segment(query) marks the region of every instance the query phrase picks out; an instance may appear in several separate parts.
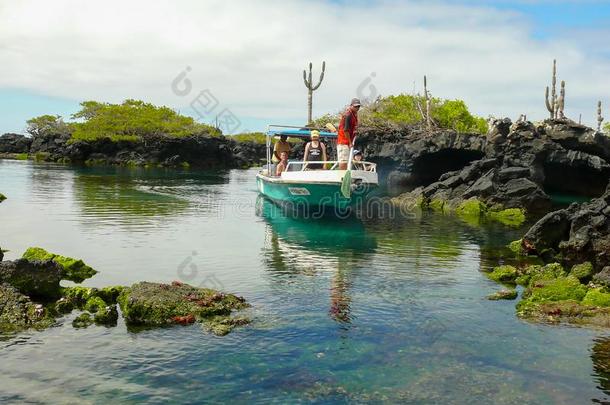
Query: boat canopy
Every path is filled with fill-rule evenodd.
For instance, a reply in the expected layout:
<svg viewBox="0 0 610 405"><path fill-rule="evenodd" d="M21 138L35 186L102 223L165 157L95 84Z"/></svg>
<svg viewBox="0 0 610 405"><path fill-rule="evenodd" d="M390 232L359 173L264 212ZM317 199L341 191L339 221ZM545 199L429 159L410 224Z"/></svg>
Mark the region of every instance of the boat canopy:
<svg viewBox="0 0 610 405"><path fill-rule="evenodd" d="M280 136L284 135L289 137L298 138L305 138L309 139L311 135L311 131L315 129L270 129L267 134L269 136ZM332 132L318 130L321 138L333 139L337 137L337 134Z"/></svg>

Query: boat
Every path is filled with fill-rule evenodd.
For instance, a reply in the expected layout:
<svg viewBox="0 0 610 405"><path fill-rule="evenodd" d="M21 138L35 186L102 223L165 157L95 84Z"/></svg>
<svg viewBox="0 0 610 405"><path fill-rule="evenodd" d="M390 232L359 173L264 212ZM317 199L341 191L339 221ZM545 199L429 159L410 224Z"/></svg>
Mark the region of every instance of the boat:
<svg viewBox="0 0 610 405"><path fill-rule="evenodd" d="M317 129L320 135L320 140L328 145L335 145L332 149L336 151L336 133L314 128L306 128L290 126L270 125L266 133L267 163L256 175L258 191L267 198L279 205L295 209L302 209L307 210L321 208L331 208L342 214L349 211L358 205L364 204L372 191L378 187L378 180L377 167L375 163L363 161L354 164L350 156L347 170L340 170L338 160L315 162L323 165L326 169L314 170L308 169L308 162L300 160L289 160L286 170L279 176L275 175L271 159L272 153L272 138L286 137L310 140L312 130Z"/></svg>

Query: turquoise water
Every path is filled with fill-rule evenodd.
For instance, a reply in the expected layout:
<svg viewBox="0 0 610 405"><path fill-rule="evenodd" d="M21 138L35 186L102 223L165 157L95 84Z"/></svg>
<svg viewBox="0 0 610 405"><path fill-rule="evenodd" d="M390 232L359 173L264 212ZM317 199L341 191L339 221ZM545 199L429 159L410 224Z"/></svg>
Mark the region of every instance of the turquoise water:
<svg viewBox="0 0 610 405"><path fill-rule="evenodd" d="M108 403L199 403L229 401L237 403L397 403L580 403L609 400L607 333L601 330L532 324L515 318L514 301L489 302L484 297L500 288L479 272L501 261L497 248L520 236L521 231L496 226L476 227L452 218L432 215L356 220L297 220L284 217L271 204L257 197L253 171L202 172L113 168L77 168L0 159L0 190L9 198L0 205L0 243L10 261L32 245L83 259L101 272L85 285L129 284L142 280L169 282L179 280L243 295L253 306L248 312L254 323L223 337L212 336L197 325L129 333L122 322L115 328L93 327L77 331L69 324L76 313L61 319L57 327L0 339L0 403Z"/></svg>

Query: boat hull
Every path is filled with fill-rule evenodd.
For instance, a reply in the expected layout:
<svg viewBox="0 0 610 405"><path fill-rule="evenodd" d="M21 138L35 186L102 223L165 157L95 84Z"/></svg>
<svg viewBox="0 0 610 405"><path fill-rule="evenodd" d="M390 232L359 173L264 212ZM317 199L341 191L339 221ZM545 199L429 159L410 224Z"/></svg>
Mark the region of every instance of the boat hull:
<svg viewBox="0 0 610 405"><path fill-rule="evenodd" d="M352 194L350 198L345 198L341 192L341 182L316 182L288 181L278 178L272 178L259 174L257 177L257 187L260 193L271 200L283 206L306 210L313 208L334 208L341 212L347 211L353 207L364 202L372 190L376 188L376 184L361 183L357 185L352 185Z"/></svg>

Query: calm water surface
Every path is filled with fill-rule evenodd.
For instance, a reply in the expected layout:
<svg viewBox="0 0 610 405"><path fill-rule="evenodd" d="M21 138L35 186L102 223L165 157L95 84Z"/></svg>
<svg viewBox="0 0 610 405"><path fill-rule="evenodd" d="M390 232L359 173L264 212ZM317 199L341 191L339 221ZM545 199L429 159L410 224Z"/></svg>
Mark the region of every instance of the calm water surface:
<svg viewBox="0 0 610 405"><path fill-rule="evenodd" d="M474 226L452 218L430 215L396 218L304 221L283 217L273 205L257 197L253 171L206 172L112 168L80 168L0 160L0 191L9 198L0 205L0 243L8 260L19 257L27 247L37 245L52 251L84 259L101 273L84 284L92 286L126 285L142 280L165 282L178 280L244 295L253 306L248 312L254 323L223 337L212 336L197 325L131 333L121 323L115 328L94 327L77 331L70 326L74 314L61 319L57 328L0 338L0 403L106 403L110 401L126 403L199 403L231 400L236 403L301 402L328 403L392 402L439 403L587 403L608 400L608 343L604 331L531 324L515 318L515 301L489 302L484 297L500 288L479 272L498 263L497 249L522 233L498 226Z"/></svg>

